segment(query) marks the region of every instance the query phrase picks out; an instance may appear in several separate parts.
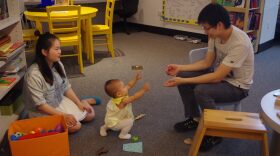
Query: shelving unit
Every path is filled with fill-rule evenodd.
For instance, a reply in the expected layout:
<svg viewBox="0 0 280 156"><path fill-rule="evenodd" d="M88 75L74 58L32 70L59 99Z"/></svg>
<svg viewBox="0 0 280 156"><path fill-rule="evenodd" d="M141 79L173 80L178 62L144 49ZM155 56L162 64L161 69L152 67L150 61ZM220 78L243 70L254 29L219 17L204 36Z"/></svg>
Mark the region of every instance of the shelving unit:
<svg viewBox="0 0 280 156"><path fill-rule="evenodd" d="M255 53L258 52L258 47L260 40L260 34L262 22L262 18L264 6L264 1L262 0L258 0L259 4L257 4L257 7L250 7L250 2L254 0L244 0L245 2L245 6L241 8L240 7L224 6L229 12L239 13L244 14L244 22L243 31L255 37L255 40L252 42ZM248 27L249 22L250 18L250 12L255 13L261 14L260 15L260 19L258 24L259 26L257 30L250 30ZM213 1L216 2L216 0Z"/></svg>
<svg viewBox="0 0 280 156"><path fill-rule="evenodd" d="M7 0L8 9L9 17L2 20L0 20L0 34L9 35L11 38L11 42L14 43L17 41L23 41L22 32L22 28L20 18L19 4L19 0ZM21 59L22 61L22 68L17 73L7 76L10 77L16 77L16 81L14 81L11 85L7 86L0 86L0 104L1 106L1 101L15 86L15 85L21 81L27 69L25 53L24 49L25 45L22 45L11 53L11 55L5 59L1 59L0 62L0 70L3 71L7 66L11 65L12 62L17 59ZM18 119L18 114L14 113L16 114L8 115L1 115L0 113L0 124L1 122L0 131L0 141L2 141L3 137L11 122Z"/></svg>

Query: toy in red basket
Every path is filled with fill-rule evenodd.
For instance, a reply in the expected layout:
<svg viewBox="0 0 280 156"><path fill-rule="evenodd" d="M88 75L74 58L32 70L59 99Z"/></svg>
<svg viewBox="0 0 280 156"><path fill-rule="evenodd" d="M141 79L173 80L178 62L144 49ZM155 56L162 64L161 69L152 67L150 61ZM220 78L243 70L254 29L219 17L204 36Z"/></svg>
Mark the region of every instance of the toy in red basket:
<svg viewBox="0 0 280 156"><path fill-rule="evenodd" d="M34 129L34 132L37 133L42 133L43 129L44 128L38 127Z"/></svg>
<svg viewBox="0 0 280 156"><path fill-rule="evenodd" d="M54 130L55 132L59 132L60 133L64 131L64 130L61 124L60 124L56 125L56 126Z"/></svg>
<svg viewBox="0 0 280 156"><path fill-rule="evenodd" d="M40 127L38 127L29 132L29 134L27 134L20 132L16 132L15 134L11 135L11 139L12 141L21 140L30 139L40 137L56 134L64 132L64 129L62 125L61 124L57 124L54 129L49 130L47 131L44 129Z"/></svg>

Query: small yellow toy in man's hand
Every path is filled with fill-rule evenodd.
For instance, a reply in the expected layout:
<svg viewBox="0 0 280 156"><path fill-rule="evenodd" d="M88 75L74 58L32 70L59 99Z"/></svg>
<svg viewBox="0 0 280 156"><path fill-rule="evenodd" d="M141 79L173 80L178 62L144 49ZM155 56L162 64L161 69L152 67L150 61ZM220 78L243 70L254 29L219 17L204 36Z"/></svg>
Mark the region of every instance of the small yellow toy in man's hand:
<svg viewBox="0 0 280 156"><path fill-rule="evenodd" d="M143 70L143 66L141 65L133 65L132 68L132 70Z"/></svg>

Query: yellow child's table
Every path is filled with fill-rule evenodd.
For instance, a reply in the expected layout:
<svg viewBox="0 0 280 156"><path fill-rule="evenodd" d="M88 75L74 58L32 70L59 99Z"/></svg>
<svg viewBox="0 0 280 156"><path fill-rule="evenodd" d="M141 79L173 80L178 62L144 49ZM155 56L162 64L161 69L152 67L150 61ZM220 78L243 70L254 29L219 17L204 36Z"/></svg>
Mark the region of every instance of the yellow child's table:
<svg viewBox="0 0 280 156"><path fill-rule="evenodd" d="M94 63L94 59L93 52L94 50L92 38L92 18L95 17L98 10L97 8L89 7L81 7L81 18L84 22L82 23L86 24L83 26L85 34L85 40L84 44L85 46L85 50L90 56L89 60L90 58L91 63ZM25 11L24 13L27 19L36 23L36 29L38 29L41 33L43 32L42 27L42 23L44 22L48 22L48 17L46 12L37 12ZM72 15L76 12L68 11L62 13L66 16ZM61 18L61 12L57 13L59 14Z"/></svg>

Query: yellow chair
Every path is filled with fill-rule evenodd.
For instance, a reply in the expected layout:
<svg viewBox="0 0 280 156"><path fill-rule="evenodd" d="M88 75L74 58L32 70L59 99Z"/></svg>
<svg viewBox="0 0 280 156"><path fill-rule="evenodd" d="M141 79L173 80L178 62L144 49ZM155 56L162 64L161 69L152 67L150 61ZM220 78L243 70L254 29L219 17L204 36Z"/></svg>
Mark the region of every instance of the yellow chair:
<svg viewBox="0 0 280 156"><path fill-rule="evenodd" d="M37 36L34 35L34 34L36 30L37 29L23 29L23 39L25 42L28 41L33 41L37 40Z"/></svg>
<svg viewBox="0 0 280 156"><path fill-rule="evenodd" d="M25 51L28 52L33 52L34 49L32 48L35 47L36 42L37 40L37 36L34 35L34 34L36 30L37 29L23 29L23 40L27 45Z"/></svg>
<svg viewBox="0 0 280 156"><path fill-rule="evenodd" d="M74 0L70 0L70 5L74 5Z"/></svg>
<svg viewBox="0 0 280 156"><path fill-rule="evenodd" d="M78 57L78 61L80 68L80 72L82 73L84 72L82 55L81 30L81 18L80 20L81 7L77 5L70 5L66 6L49 6L48 5L47 10L49 29L50 33L55 34L60 40L61 46L73 46L77 47L75 49L77 52L73 54L68 54L66 55L62 54L62 57L67 57L76 56ZM66 23L66 27L62 27L63 25L60 25L57 27L56 23ZM71 25L67 25L69 22L71 23L75 23L75 25ZM65 12L69 12L66 15Z"/></svg>
<svg viewBox="0 0 280 156"><path fill-rule="evenodd" d="M75 25L75 23L69 22L67 23L56 23L54 24L56 28L57 27L67 27ZM74 0L69 0L68 2L70 3L66 5L74 5Z"/></svg>
<svg viewBox="0 0 280 156"><path fill-rule="evenodd" d="M108 50L113 58L114 56L115 58L115 53L113 47L112 29L113 14L114 12L115 0L107 0L106 9L105 20L105 24L103 25L92 25L92 32L93 36L98 35L106 35L106 42L100 43L95 43L94 41L94 46L102 46L107 45ZM94 39L92 40L97 41L103 40L105 39ZM94 55L94 53L93 51L91 55Z"/></svg>
<svg viewBox="0 0 280 156"><path fill-rule="evenodd" d="M31 28L27 28L27 21L24 17L23 13L20 14L21 19L21 23L23 30L23 41L27 43L28 41L31 48L32 46L33 48L33 43L35 43L37 39L37 35L36 37L35 34L34 34L36 30L37 29ZM33 27L35 27L34 25Z"/></svg>

